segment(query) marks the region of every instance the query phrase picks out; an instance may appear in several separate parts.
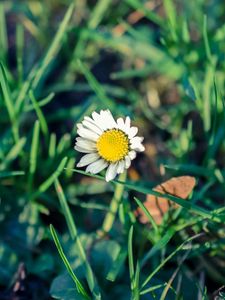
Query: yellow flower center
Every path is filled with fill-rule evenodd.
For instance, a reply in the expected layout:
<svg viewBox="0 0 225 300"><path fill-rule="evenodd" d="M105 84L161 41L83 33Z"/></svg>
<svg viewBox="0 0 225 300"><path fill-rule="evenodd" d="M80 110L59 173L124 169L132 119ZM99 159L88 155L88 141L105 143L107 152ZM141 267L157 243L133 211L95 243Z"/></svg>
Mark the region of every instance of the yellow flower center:
<svg viewBox="0 0 225 300"><path fill-rule="evenodd" d="M106 160L110 162L116 162L125 158L129 151L129 140L127 135L122 131L118 129L111 129L104 132L103 133L98 139L96 144L99 155Z"/></svg>

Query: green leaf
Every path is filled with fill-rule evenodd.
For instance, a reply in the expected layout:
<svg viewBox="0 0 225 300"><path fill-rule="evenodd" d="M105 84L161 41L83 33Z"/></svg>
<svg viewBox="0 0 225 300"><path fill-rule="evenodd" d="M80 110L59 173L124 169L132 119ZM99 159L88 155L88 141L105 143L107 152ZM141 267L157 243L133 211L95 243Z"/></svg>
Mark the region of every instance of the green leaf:
<svg viewBox="0 0 225 300"><path fill-rule="evenodd" d="M110 271L116 263L116 260L120 252L121 248L119 244L115 241L111 240L107 241L102 240L95 244L91 252L91 259L93 267L99 275L100 279L100 281L104 281Z"/></svg>
<svg viewBox="0 0 225 300"><path fill-rule="evenodd" d="M74 283L70 276L67 274L62 274L54 279L51 285L50 291L50 295L55 299L66 300L82 300L87 299L81 295L81 294L77 292L76 288L74 288Z"/></svg>

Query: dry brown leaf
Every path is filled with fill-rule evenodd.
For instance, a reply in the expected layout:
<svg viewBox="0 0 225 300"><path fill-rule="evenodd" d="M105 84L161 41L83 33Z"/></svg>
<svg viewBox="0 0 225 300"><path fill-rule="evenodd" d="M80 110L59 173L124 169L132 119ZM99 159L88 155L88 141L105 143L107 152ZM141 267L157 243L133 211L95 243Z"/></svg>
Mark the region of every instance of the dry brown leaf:
<svg viewBox="0 0 225 300"><path fill-rule="evenodd" d="M196 183L195 178L190 176L181 176L179 177L174 177L157 186L152 190L165 194L169 194L180 198L185 199L189 196L193 189ZM164 198L152 195L147 195L146 201L143 203L150 213L157 224L161 224L164 214L167 213L170 207L177 208L178 206L177 204ZM142 209L139 207L136 211L136 213L139 217L140 222L144 224L148 222L148 219Z"/></svg>

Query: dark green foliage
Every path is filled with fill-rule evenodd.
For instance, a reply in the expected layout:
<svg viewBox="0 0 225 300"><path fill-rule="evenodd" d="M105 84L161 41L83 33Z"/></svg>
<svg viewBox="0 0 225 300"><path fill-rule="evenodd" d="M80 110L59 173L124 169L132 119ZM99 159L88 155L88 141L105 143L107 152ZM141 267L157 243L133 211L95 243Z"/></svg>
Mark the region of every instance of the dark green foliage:
<svg viewBox="0 0 225 300"><path fill-rule="evenodd" d="M225 47L224 2L219 0L207 1L200 0L194 1L171 0L155 1L127 0L69 1L1 1L0 6L0 260L0 300L20 296L15 290L14 275L22 261L27 269L25 295L39 300L39 291L44 299L82 300L87 299L130 299L134 300L157 299L224 299L225 265L225 209L224 204L225 184L225 104L224 97L225 75ZM115 116L130 116L145 139L146 151L134 161L129 172L111 183L105 183L104 174L91 176L74 166L81 155L73 150L76 134L76 124L93 110L110 109ZM185 200L172 196L163 196L180 205L158 225L142 204L148 194L159 196L152 188L165 179L181 175L196 176L197 184L189 200ZM146 225L140 224L134 212L137 207L143 209L150 222ZM112 207L114 214L109 215Z"/></svg>

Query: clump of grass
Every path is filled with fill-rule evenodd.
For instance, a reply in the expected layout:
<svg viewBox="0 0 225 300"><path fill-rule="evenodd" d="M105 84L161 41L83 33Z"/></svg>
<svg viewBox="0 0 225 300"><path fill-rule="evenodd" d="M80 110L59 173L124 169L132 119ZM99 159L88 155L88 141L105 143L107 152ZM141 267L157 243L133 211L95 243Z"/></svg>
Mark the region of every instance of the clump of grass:
<svg viewBox="0 0 225 300"><path fill-rule="evenodd" d="M16 293L10 284L20 262L24 261L29 275L26 279L27 287L25 291L30 299L49 299L49 294L56 299L194 299L208 299L212 296L224 298L222 287L225 281L224 265L224 151L225 121L223 92L225 79L224 50L225 31L221 16L224 6L222 2L217 3L217 9L212 8L210 3L165 0L161 3L130 0L122 2L107 0L100 0L95 3L88 1L83 5L78 2L68 5L61 1L50 3L38 1L18 3L2 2L0 6L0 139L0 260L0 299ZM146 152L138 158L129 171L127 177L106 184L102 175L91 176L74 167L79 154L74 151L73 146L76 134L76 123L94 110L109 109L117 116L131 115L145 137ZM166 178L186 174L194 176L198 182L190 199L184 200L178 197L158 193L151 188ZM165 216L161 224L157 225L142 203L148 194L166 198L178 204L180 208L173 211L172 216ZM150 220L148 225L140 224L133 211L139 206ZM31 291L33 277L39 289Z"/></svg>

